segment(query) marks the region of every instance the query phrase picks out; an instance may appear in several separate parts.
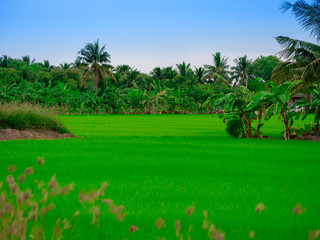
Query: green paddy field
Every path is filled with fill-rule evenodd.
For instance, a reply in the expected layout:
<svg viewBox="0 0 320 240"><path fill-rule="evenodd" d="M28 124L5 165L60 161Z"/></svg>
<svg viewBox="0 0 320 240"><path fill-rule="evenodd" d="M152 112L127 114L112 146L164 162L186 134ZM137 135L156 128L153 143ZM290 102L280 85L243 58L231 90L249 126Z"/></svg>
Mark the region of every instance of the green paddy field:
<svg viewBox="0 0 320 240"><path fill-rule="evenodd" d="M7 165L15 164L20 172L29 166L34 166L36 172L34 177L48 182L53 174L56 174L57 180L63 184L76 182L75 192L67 196L66 200L57 199L56 204L57 208L47 216L48 230L58 217L71 216L77 208L81 211L76 230L66 235L66 239L134 239L145 240L160 237L175 239L174 221L180 219L182 223L182 232L186 233L189 225L194 224L191 233L192 239L207 239L207 234L202 230L203 210L207 210L211 221L226 233L226 239L247 239L250 231L255 230L255 239L308 239L309 230L320 229L320 142L298 141L285 141L280 139L283 126L277 118L272 119L262 130L264 134L274 139L232 139L224 130L225 126L217 116L203 115L92 115L88 116L61 116L60 118L71 131L81 138L58 140L23 140L0 142L0 179L4 180L7 173ZM90 226L91 218L77 201L77 193L84 188L88 190L99 188L103 180L109 183L105 196L113 199L116 204L123 204L128 215L123 222L118 222L105 210L100 217L100 227ZM292 209L298 202L306 208L306 212L298 216L293 214ZM155 230L154 221L160 217L166 220L167 228ZM266 209L259 213L255 213L255 206L261 202L265 203ZM195 213L187 218L185 213L186 207L195 206ZM43 166L36 166L36 160L39 156L44 158L46 162ZM134 233L129 233L128 229L130 225L136 225L141 229Z"/></svg>

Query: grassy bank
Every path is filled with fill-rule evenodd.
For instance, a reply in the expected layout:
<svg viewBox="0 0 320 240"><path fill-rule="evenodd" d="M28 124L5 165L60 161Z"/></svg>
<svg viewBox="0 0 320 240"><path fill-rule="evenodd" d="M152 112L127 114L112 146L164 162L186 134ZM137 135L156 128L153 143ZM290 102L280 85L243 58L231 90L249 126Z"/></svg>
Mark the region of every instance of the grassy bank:
<svg viewBox="0 0 320 240"><path fill-rule="evenodd" d="M0 179L4 179L8 165L15 164L22 172L26 166L33 165L38 156L44 157L46 164L36 171L35 177L49 182L50 178L54 172L61 184L76 183L75 190L98 188L103 181L108 181L109 185L106 191L107 196L113 198L116 204L123 204L128 215L123 223L119 223L107 214L101 213L100 229L89 225L91 218L84 215L80 216L76 232L65 238L70 239L77 235L79 239L152 239L156 236L174 239L174 221L178 219L182 220L182 231L186 231L190 223L195 223L191 234L194 239L205 239L206 233L201 230L203 210L208 210L209 218L226 233L226 239L247 239L250 231L256 231L256 239L307 239L309 230L319 228L320 196L318 180L320 175L320 150L318 142L272 140L268 139L231 139L224 130L225 126L219 118L208 115L184 115L120 116L111 115L107 116L64 116L60 119L73 133L84 138L49 141L45 140L31 140L0 142L0 158L1 164ZM71 216L76 209L82 209L77 199L77 195L72 193L63 204L49 215L49 220L55 222L57 217ZM272 119L262 131L271 138L281 138L282 124L276 119ZM154 228L154 222L159 216L166 220L167 228L159 230ZM292 209L298 203L307 208L304 214L297 216L292 213ZM254 207L261 201L266 205L266 210L257 214ZM191 205L195 206L195 214L186 218L185 209ZM132 224L140 227L140 230L132 234L127 231Z"/></svg>
<svg viewBox="0 0 320 240"><path fill-rule="evenodd" d="M25 104L15 104L0 104L0 129L12 128L17 130L34 129L43 129L52 130L61 133L67 133L69 132L56 118L48 109L42 107L37 105Z"/></svg>

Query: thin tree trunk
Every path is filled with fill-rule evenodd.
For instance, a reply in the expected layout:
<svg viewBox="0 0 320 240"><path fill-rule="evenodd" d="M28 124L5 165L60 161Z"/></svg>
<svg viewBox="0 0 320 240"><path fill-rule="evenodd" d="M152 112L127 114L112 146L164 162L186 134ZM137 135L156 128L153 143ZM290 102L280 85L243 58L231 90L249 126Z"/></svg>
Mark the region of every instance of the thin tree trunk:
<svg viewBox="0 0 320 240"><path fill-rule="evenodd" d="M285 114L285 112L282 106L281 110L281 114L283 118L283 122L285 126L284 135L285 140L290 140L290 134L289 123Z"/></svg>
<svg viewBox="0 0 320 240"><path fill-rule="evenodd" d="M247 138L251 138L252 136L251 131L252 131L251 127L251 123L249 124L247 120L245 111L241 109L240 111L242 115L244 121L246 136Z"/></svg>
<svg viewBox="0 0 320 240"><path fill-rule="evenodd" d="M260 137L260 133L261 135L260 130L261 126L262 114L263 110L262 112L262 107L259 108L258 123L256 129L255 137Z"/></svg>

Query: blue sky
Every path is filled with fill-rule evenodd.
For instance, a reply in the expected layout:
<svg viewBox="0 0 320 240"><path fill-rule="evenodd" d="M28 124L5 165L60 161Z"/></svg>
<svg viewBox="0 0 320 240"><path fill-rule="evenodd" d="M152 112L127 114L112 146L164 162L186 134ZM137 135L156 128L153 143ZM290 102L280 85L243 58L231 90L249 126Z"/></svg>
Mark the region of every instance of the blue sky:
<svg viewBox="0 0 320 240"><path fill-rule="evenodd" d="M195 66L201 66L212 62L212 53L219 51L230 59L230 65L234 58L247 54L249 58L253 59L261 55L277 54L281 49L273 37L280 35L311 41L309 33L303 30L290 12L283 14L279 8L282 1L278 0L167 0L139 0L135 1L125 0L114 1L108 0L53 0L49 1L39 0L0 0L0 55L6 54L15 58L19 58L24 55L29 55L38 61L49 60L51 64L57 65L63 62L74 62L78 51L87 43L100 39L101 44L107 44L107 50L111 55L112 65L127 64L147 73L157 66L168 66L185 61Z"/></svg>

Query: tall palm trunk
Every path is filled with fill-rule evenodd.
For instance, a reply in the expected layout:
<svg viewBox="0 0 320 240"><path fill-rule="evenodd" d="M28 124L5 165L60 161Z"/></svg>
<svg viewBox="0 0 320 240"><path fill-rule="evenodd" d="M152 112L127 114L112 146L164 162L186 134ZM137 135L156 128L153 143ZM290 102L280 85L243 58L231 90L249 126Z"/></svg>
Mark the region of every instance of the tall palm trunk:
<svg viewBox="0 0 320 240"><path fill-rule="evenodd" d="M99 76L99 74L97 70L95 69L91 70L93 71L94 78L93 91L97 92L98 90Z"/></svg>

